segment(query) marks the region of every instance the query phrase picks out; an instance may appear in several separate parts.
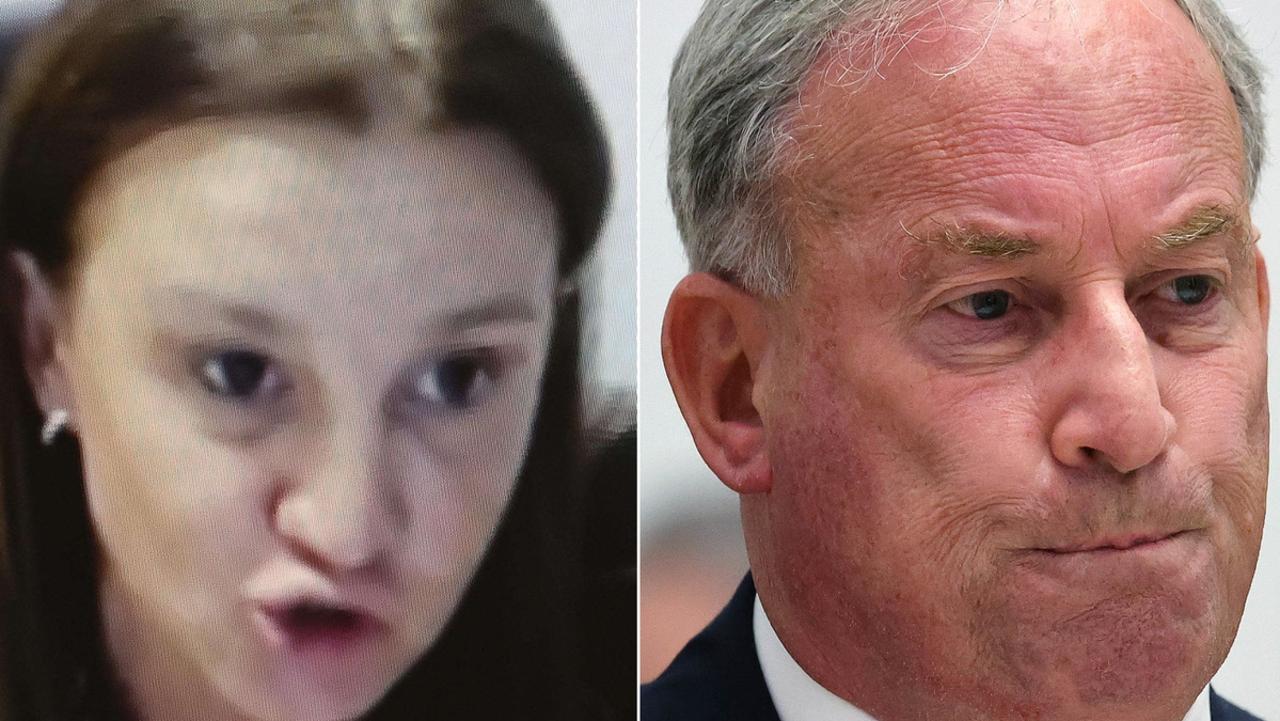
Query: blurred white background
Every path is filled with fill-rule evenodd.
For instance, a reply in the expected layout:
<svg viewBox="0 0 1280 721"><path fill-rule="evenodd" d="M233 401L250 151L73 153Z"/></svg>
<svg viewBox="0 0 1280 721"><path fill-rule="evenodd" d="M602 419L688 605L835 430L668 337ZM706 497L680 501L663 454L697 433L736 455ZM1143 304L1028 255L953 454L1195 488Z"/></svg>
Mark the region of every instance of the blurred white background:
<svg viewBox="0 0 1280 721"><path fill-rule="evenodd" d="M722 604L746 566L740 540L731 548L724 539L711 544L707 538L718 528L731 528L737 500L708 471L695 450L667 384L659 353L659 334L667 297L687 268L665 190L665 133L666 83L674 55L702 3L692 0L643 0L639 12L639 264L639 459L642 564L642 597L701 579L700 586L728 586L719 599ZM1273 481L1269 497L1271 519L1264 536L1262 554L1246 611L1233 651L1212 684L1219 692L1263 718L1280 721L1280 491L1275 469L1280 453L1272 452ZM1272 260L1272 287L1280 285L1275 257L1280 250L1280 172L1276 168L1280 143L1280 36L1280 6L1266 0L1227 0L1229 14L1244 27L1248 39L1270 71L1268 114L1273 158L1264 174L1253 217L1262 230L1264 251ZM694 631L708 620L689 616L706 612L687 597L676 606L642 610L642 645L673 644L670 638L649 635L649 627L680 625ZM717 560L694 560L671 547L689 541L706 546ZM648 561L678 556L673 569L658 573ZM1273 360L1270 380L1273 398L1280 390L1279 363ZM1271 337L1272 358L1280 357L1280 332ZM689 522L696 514L709 514L713 520L701 526ZM724 562L739 564L735 573L712 570ZM642 675L652 674L643 659Z"/></svg>
<svg viewBox="0 0 1280 721"><path fill-rule="evenodd" d="M549 6L574 61L601 113L611 144L614 175L614 188L610 217L587 279L594 309L584 346L594 355L593 375L609 389L634 388L636 383L636 96L636 0L541 0Z"/></svg>

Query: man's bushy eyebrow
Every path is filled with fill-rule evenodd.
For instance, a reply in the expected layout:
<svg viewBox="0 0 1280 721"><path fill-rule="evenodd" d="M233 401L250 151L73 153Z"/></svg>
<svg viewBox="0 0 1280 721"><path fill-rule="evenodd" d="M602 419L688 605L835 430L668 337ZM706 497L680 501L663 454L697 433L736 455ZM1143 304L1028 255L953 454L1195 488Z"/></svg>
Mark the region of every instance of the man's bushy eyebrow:
<svg viewBox="0 0 1280 721"><path fill-rule="evenodd" d="M943 229L939 241L954 252L966 255L991 258L1009 259L1037 253L1041 246L1033 240L1004 233L995 233L960 227Z"/></svg>
<svg viewBox="0 0 1280 721"><path fill-rule="evenodd" d="M1032 238L996 231L990 231L961 224L940 225L936 230L925 234L915 233L902 227L907 236L925 247L939 248L956 255L1008 260L1038 253L1042 245ZM1221 205L1206 205L1197 208L1176 226L1156 235L1152 239L1159 250L1177 250L1191 246L1200 241L1228 234L1245 244L1244 224L1240 215Z"/></svg>
<svg viewBox="0 0 1280 721"><path fill-rule="evenodd" d="M1243 240L1244 236L1240 231L1244 226L1238 215L1219 205L1206 205L1198 208L1176 226L1154 237L1157 247L1163 250L1176 250L1190 246L1202 240L1225 234L1232 235Z"/></svg>
<svg viewBox="0 0 1280 721"><path fill-rule="evenodd" d="M926 235L917 234L903 228L909 237L926 247L939 247L953 254L996 259L1011 259L1034 254L1040 251L1040 244L1030 238L999 232L993 232L962 225L941 225L937 230Z"/></svg>

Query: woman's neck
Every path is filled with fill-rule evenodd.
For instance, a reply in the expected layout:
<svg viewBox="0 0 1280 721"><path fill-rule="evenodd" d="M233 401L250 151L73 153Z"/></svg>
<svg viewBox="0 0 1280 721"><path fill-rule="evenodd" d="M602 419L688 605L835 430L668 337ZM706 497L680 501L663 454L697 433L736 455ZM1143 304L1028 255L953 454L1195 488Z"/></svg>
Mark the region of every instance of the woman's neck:
<svg viewBox="0 0 1280 721"><path fill-rule="evenodd" d="M108 655L125 697L122 704L132 721L261 721L241 714L212 686L207 678L163 634L164 623L148 618L143 606L129 593L117 575L104 567L99 589L100 610Z"/></svg>

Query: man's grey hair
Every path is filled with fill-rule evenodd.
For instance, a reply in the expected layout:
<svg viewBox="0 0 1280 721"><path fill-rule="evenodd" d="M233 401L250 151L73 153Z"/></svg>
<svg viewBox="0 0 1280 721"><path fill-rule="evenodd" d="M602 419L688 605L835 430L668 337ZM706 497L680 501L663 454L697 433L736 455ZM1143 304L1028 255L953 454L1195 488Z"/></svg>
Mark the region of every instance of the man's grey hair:
<svg viewBox="0 0 1280 721"><path fill-rule="evenodd" d="M891 54L901 49L902 40L891 42L904 23L947 0L708 0L680 50L673 70L669 92L669 189L682 239L693 270L717 273L760 295L779 296L790 290L792 278L792 250L771 187L785 155L788 122L796 107L799 88L824 49L837 40L870 58L862 73L868 76ZM1265 152L1260 64L1216 0L1176 0L1217 59L1235 101L1243 131L1246 196L1252 201Z"/></svg>

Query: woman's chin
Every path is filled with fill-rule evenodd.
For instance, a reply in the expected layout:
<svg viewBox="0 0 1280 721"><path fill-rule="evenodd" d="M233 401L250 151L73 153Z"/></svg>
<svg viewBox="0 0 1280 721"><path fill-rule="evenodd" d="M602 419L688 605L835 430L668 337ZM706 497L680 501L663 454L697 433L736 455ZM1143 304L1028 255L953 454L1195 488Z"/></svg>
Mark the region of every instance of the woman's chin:
<svg viewBox="0 0 1280 721"><path fill-rule="evenodd" d="M214 680L218 690L237 709L246 715L264 721L349 721L365 714L382 698L405 669L399 664L391 663L386 649L367 649L365 653L334 654L332 649L281 649L268 647L259 647L255 661L247 662L246 657L230 658Z"/></svg>
<svg viewBox="0 0 1280 721"><path fill-rule="evenodd" d="M299 678L283 679L265 686L259 681L250 685L233 685L223 688L222 692L236 709L249 717L263 721L350 721L367 713L389 689L390 684L377 685L370 683L349 682L335 687Z"/></svg>

